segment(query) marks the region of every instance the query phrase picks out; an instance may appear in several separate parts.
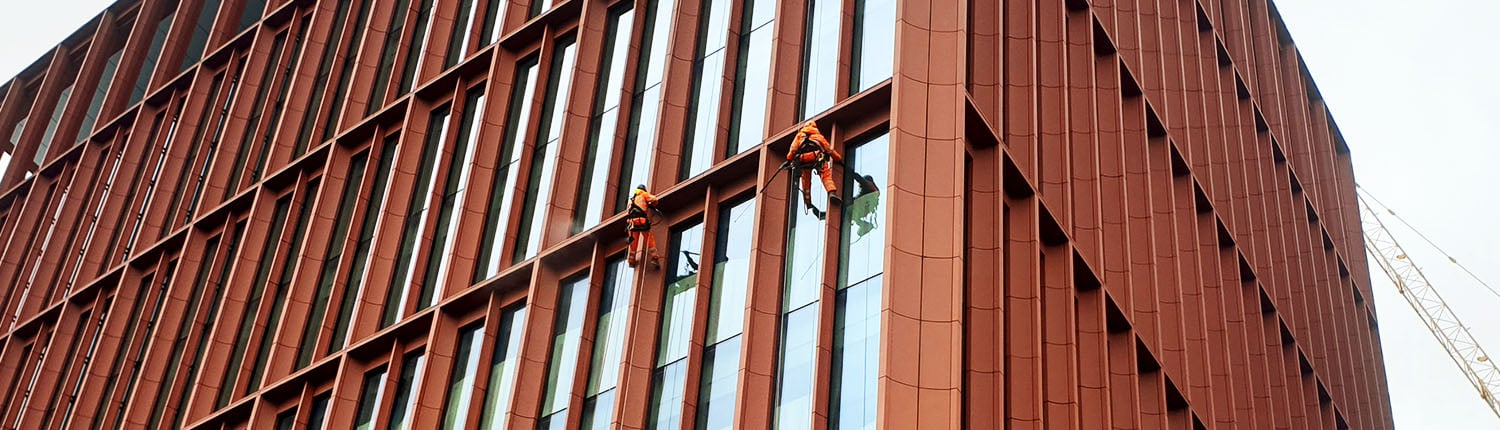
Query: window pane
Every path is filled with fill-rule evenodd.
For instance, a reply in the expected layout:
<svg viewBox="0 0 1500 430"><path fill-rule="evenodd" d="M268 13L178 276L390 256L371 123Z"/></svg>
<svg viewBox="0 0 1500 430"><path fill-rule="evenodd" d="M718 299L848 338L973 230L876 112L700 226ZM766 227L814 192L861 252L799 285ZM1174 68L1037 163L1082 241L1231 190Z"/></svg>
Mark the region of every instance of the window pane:
<svg viewBox="0 0 1500 430"><path fill-rule="evenodd" d="M290 232L289 245L281 251L282 255L279 278L274 287L273 300L268 319L264 322L265 329L252 369L249 383L244 394L259 388L271 347L275 340L280 325L281 317L289 291L292 287L292 277L300 255L303 240L306 236L306 229L315 198L318 193L320 183L314 182L302 190L301 202L294 229Z"/></svg>
<svg viewBox="0 0 1500 430"><path fill-rule="evenodd" d="M288 410L284 411L277 415L276 419L275 428L278 430L293 430L296 421L297 413L296 407Z"/></svg>
<svg viewBox="0 0 1500 430"><path fill-rule="evenodd" d="M60 121L70 99L73 91L74 86L70 86L63 89L56 100L53 112L45 129L44 133L34 157L34 162L39 166L43 165Z"/></svg>
<svg viewBox="0 0 1500 430"><path fill-rule="evenodd" d="M458 9L458 15L454 21L454 25L449 42L449 46L445 61L445 69L455 65L467 56L469 52L470 39L477 21L481 18L478 13L479 0L462 0Z"/></svg>
<svg viewBox="0 0 1500 430"><path fill-rule="evenodd" d="M875 429L876 409L879 363L880 359L880 311L882 279L879 275L858 284L839 291L836 296L829 425L830 429Z"/></svg>
<svg viewBox="0 0 1500 430"><path fill-rule="evenodd" d="M344 290L333 329L328 341L326 353L332 353L342 348L347 342L347 334L356 298L361 294L365 273L365 269L368 264L376 230L383 211L383 205L393 163L399 142L399 135L390 135L382 145L379 164L375 168L375 178L371 184L372 190L368 195L369 201L366 205L353 255L347 275L348 283Z"/></svg>
<svg viewBox="0 0 1500 430"><path fill-rule="evenodd" d="M266 6L266 0L246 0L239 22L238 31L242 31L261 19Z"/></svg>
<svg viewBox="0 0 1500 430"><path fill-rule="evenodd" d="M180 372L181 358L189 338L194 321L201 309L201 299L214 267L214 259L219 248L221 236L214 236L205 242L198 272L194 279L187 303L180 319L176 335L173 339L171 353L163 379L158 386L158 391L153 404L151 415L147 428L158 428L168 399L177 389L176 378ZM83 325L87 319L87 313L81 321L78 333L83 333ZM67 356L71 358L74 354L70 352Z"/></svg>
<svg viewBox="0 0 1500 430"><path fill-rule="evenodd" d="M416 252L427 230L428 215L436 185L435 176L449 125L450 106L442 106L432 112L428 132L412 187L414 191L408 206L392 279L386 300L381 327L388 327L407 314L412 285L417 282L416 273L419 256ZM425 302L419 302L418 307L424 307Z"/></svg>
<svg viewBox="0 0 1500 430"><path fill-rule="evenodd" d="M474 379L477 374L484 330L483 323L481 322L460 330L454 361L453 374L451 378L444 413L443 429L459 429L468 428L466 421L474 390Z"/></svg>
<svg viewBox="0 0 1500 430"><path fill-rule="evenodd" d="M197 62L205 52L207 40L222 2L222 0L206 0L202 4L194 26L189 44L183 55L179 71L185 70Z"/></svg>
<svg viewBox="0 0 1500 430"><path fill-rule="evenodd" d="M367 13L368 5L362 4L351 33L347 41L350 45L341 53L343 60L343 64L327 115L324 122L324 130L319 142L330 140L341 127L343 107L360 50L361 43L364 38L358 35L366 29L370 14ZM294 153L298 156L302 155L307 148L303 146L298 146Z"/></svg>
<svg viewBox="0 0 1500 430"><path fill-rule="evenodd" d="M722 93L729 19L731 10L729 0L704 0L703 5L707 17L701 22L699 33L700 44L695 62L694 88L689 107L689 118L683 152L684 156L680 179L685 179L706 171L712 164L712 154L717 137Z"/></svg>
<svg viewBox="0 0 1500 430"><path fill-rule="evenodd" d="M132 105L139 101L144 96L163 47L164 42L171 24L173 14L169 10L158 22L147 55L138 72L136 81L127 105Z"/></svg>
<svg viewBox="0 0 1500 430"><path fill-rule="evenodd" d="M479 40L486 45L497 43L501 35L503 20L498 18L504 16L505 7L510 3L506 0L489 0L485 10L484 19Z"/></svg>
<svg viewBox="0 0 1500 430"><path fill-rule="evenodd" d="M295 368L299 369L310 363L316 349L317 339L323 327L324 319L345 246L354 210L358 206L359 190L362 185L368 159L369 151L362 151L351 158L343 194L340 200L334 228L328 245L316 291L299 349Z"/></svg>
<svg viewBox="0 0 1500 430"><path fill-rule="evenodd" d="M329 403L331 396L331 392L325 392L316 396L312 401L310 414L307 429L310 430L323 430L327 416Z"/></svg>
<svg viewBox="0 0 1500 430"><path fill-rule="evenodd" d="M432 243L427 256L427 269L423 278L419 304L422 310L437 303L439 288L448 278L449 257L458 235L452 230L459 225L462 208L458 206L465 200L467 186L471 172L473 155L477 145L471 144L476 141L480 123L475 119L481 117L484 100L484 89L480 87L472 90L467 94L456 142L446 169L447 175L434 229Z"/></svg>
<svg viewBox="0 0 1500 430"><path fill-rule="evenodd" d="M697 418L696 429L701 430L726 430L735 428L734 417L742 337L736 336L707 348L704 353L699 402L697 406Z"/></svg>
<svg viewBox="0 0 1500 430"><path fill-rule="evenodd" d="M653 386L650 407L651 412L647 422L647 429L679 429L681 425L686 367L686 360L680 360L654 370L652 382Z"/></svg>
<svg viewBox="0 0 1500 430"><path fill-rule="evenodd" d="M844 174L846 195L853 195L843 211L841 259L838 287L843 287L860 282L883 272L885 234L884 225L884 196L881 187L888 182L888 135L882 135L848 150L847 167Z"/></svg>
<svg viewBox="0 0 1500 430"><path fill-rule="evenodd" d="M845 187L853 196L843 213L840 269L835 311L829 427L835 429L871 429L875 427L878 376L883 262L885 233L882 185L888 182L888 135L881 135L848 150Z"/></svg>
<svg viewBox="0 0 1500 430"><path fill-rule="evenodd" d="M611 423L616 390L611 389L595 396L587 398L584 402L580 429L584 430L609 430Z"/></svg>
<svg viewBox="0 0 1500 430"><path fill-rule="evenodd" d="M74 141L81 141L90 136L97 121L105 97L115 76L123 51L122 47L109 57L97 83L89 106L76 137ZM0 176L3 176L4 168L0 165Z"/></svg>
<svg viewBox="0 0 1500 430"><path fill-rule="evenodd" d="M543 12L551 10L554 4L554 0L532 0L530 8L528 12L528 18L536 17Z"/></svg>
<svg viewBox="0 0 1500 430"><path fill-rule="evenodd" d="M548 224L546 218L548 214L561 136L566 117L566 111L569 98L577 46L570 38L559 42L561 46L561 55L555 55L550 74L547 92L543 105L543 113L539 129L541 134L536 141L540 144L533 149L532 162L519 233L514 261L519 262L537 256L543 244L544 227Z"/></svg>
<svg viewBox="0 0 1500 430"><path fill-rule="evenodd" d="M895 0L856 0L852 50L854 78L850 82L854 87L852 93L862 92L891 77L895 50Z"/></svg>
<svg viewBox="0 0 1500 430"><path fill-rule="evenodd" d="M659 339L653 388L652 414L648 420L648 426L655 428L680 428L681 409L686 388L685 383L686 360L690 347L696 300L696 285L698 281L698 270L704 230L702 224L696 224L674 231L668 256L670 262L664 298L661 331Z"/></svg>
<svg viewBox="0 0 1500 430"><path fill-rule="evenodd" d="M673 18L676 4L676 0L648 0L640 52L647 54L638 56L636 83L634 87L636 92L632 100L632 116L629 126L623 159L629 161L621 170L619 183L616 192L616 213L625 210L631 190L638 184L646 184L649 174L648 169L655 150L662 91L660 84L664 75Z"/></svg>
<svg viewBox="0 0 1500 430"><path fill-rule="evenodd" d="M397 0L389 23L375 76L374 84L372 85L366 115L374 113L385 105L387 92L398 49L400 48L407 15L410 8L410 0Z"/></svg>
<svg viewBox="0 0 1500 430"><path fill-rule="evenodd" d="M804 69L802 87L802 100L799 117L804 119L813 117L831 107L835 103L837 75L839 66L840 28L842 0L808 0L808 8L807 33L804 42Z"/></svg>
<svg viewBox="0 0 1500 430"><path fill-rule="evenodd" d="M577 367L578 354L589 292L589 278L584 277L563 282L559 292L554 330L551 344L547 383L541 413L544 417L564 411L568 405ZM557 420L565 422L565 417Z"/></svg>
<svg viewBox="0 0 1500 430"><path fill-rule="evenodd" d="M224 255L219 259L220 263L219 274L213 285L213 296L209 302L209 308L207 316L197 328L197 334L198 344L193 355L189 369L200 369L204 358L206 349L210 343L208 336L219 318L219 307L234 263L239 258L238 253L248 222L243 220L236 223L229 246ZM167 428L179 428L185 415L183 409L188 396L182 396L175 401L171 423ZM188 387L195 386L199 372L191 371L186 374L183 386ZM99 321L102 325L103 319Z"/></svg>
<svg viewBox="0 0 1500 430"><path fill-rule="evenodd" d="M509 233L510 214L514 203L514 190L520 170L519 161L524 145L524 131L529 125L532 101L537 83L538 60L535 55L519 61L517 68L516 81L510 100L510 111L495 174L484 232L484 241L478 258L480 270L476 273L475 281L487 279L499 272L501 268L502 248Z"/></svg>
<svg viewBox="0 0 1500 430"><path fill-rule="evenodd" d="M634 10L630 9L631 3L627 2L611 11L605 37L600 75L600 80L603 84L598 91L591 123L589 142L583 163L577 208L572 233L577 233L600 222L603 216L603 193L607 185L609 171L612 163L626 68L629 57L629 45L632 33Z"/></svg>
<svg viewBox="0 0 1500 430"><path fill-rule="evenodd" d="M510 410L510 403L514 386L515 368L517 366L521 335L525 329L524 325L526 310L523 306L502 311L492 353L483 411L481 415L480 428L487 430L496 430L505 428Z"/></svg>
<svg viewBox="0 0 1500 430"><path fill-rule="evenodd" d="M280 79L276 86L276 97L268 118L264 136L256 138L261 129L257 126L246 126L234 163L230 181L226 182L224 199L227 199L239 190L241 176L250 150L259 146L255 167L251 171L251 180L258 180L264 170L273 137L282 119L281 114L286 102L290 86L291 74L299 63L302 52L306 44L306 34L311 25L311 14L301 18L291 55L282 59L280 51L274 52L270 64L277 64L276 73L269 72L264 74L248 124L253 125L259 124L266 97L273 81L279 73ZM308 118L314 118L317 109L309 109ZM321 88L314 93L314 97L321 97ZM299 147L305 147L305 142L298 140ZM315 86L323 85L323 82L315 82Z"/></svg>
<svg viewBox="0 0 1500 430"><path fill-rule="evenodd" d="M816 355L815 347L818 318L818 308L815 304L789 312L783 319L784 324L781 332L782 344L780 354L780 378L775 408L773 429L810 429L812 418L812 391L814 382Z"/></svg>
<svg viewBox="0 0 1500 430"><path fill-rule="evenodd" d="M370 430L374 428L376 420L376 413L382 401L386 384L387 370L384 365L365 374L360 402L358 406L354 429L359 430Z"/></svg>
<svg viewBox="0 0 1500 430"><path fill-rule="evenodd" d="M396 430L404 430L410 427L411 416L415 408L422 377L425 372L423 366L425 358L422 351L416 351L407 354L402 360L402 367L393 396L393 409L388 429Z"/></svg>
<svg viewBox="0 0 1500 430"><path fill-rule="evenodd" d="M789 224L784 295L783 304L783 312L788 312L814 302L819 298L823 272L825 248L825 223L805 208L801 198L794 198L800 193L792 183L789 195L795 196L789 200ZM826 190L815 182L811 189L813 202L828 202ZM826 204L815 203L815 205L826 206Z"/></svg>
<svg viewBox="0 0 1500 430"><path fill-rule="evenodd" d="M633 276L635 272L626 266L622 259L615 259L606 263L605 274L598 311L594 345L588 382L585 397L591 397L612 389L617 385L622 364L624 343L632 298ZM611 408L612 404L605 404L606 409Z"/></svg>
<svg viewBox="0 0 1500 430"><path fill-rule="evenodd" d="M739 334L743 331L748 290L749 262L753 240L755 201L749 200L720 211L714 267L708 319L707 345L711 345Z"/></svg>
<svg viewBox="0 0 1500 430"><path fill-rule="evenodd" d="M765 133L766 108L770 82L771 64L763 59L770 58L774 33L775 3L771 0L744 0L751 12L743 14L740 46L733 102L728 151L730 155L741 153L761 144Z"/></svg>
<svg viewBox="0 0 1500 430"><path fill-rule="evenodd" d="M290 210L291 195L280 198L276 203L267 236L263 248L250 293L247 297L245 312L241 321L227 369L220 387L219 395L215 405L216 409L227 405L233 396L238 369L242 366L245 353L255 326L265 286L269 277L273 259L281 236L280 234Z"/></svg>
<svg viewBox="0 0 1500 430"><path fill-rule="evenodd" d="M423 0L415 21L415 26L407 44L408 50L402 77L402 81L399 94L405 94L412 89L426 56L427 46L427 33L434 15L432 12L434 0Z"/></svg>

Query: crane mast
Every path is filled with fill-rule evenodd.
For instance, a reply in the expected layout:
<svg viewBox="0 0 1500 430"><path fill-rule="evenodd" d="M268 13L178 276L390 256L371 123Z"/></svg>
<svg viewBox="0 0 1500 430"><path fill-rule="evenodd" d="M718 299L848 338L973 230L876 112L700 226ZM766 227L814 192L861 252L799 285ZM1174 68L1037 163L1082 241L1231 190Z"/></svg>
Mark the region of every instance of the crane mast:
<svg viewBox="0 0 1500 430"><path fill-rule="evenodd" d="M1484 350L1386 228L1379 215L1361 193L1358 198L1363 212L1362 225L1367 253L1371 254L1404 298L1478 391L1481 397L1496 415L1500 415L1500 369Z"/></svg>

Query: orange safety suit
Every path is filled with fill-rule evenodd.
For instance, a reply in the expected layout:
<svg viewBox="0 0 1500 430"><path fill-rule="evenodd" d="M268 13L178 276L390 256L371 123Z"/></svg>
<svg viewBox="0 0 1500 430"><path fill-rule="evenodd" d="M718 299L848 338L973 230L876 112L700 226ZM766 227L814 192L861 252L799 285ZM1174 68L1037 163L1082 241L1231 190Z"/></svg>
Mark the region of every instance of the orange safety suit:
<svg viewBox="0 0 1500 430"><path fill-rule="evenodd" d="M827 192L832 196L837 196L837 185L831 174L831 162L843 162L842 157L821 133L813 122L809 122L798 132L790 146L786 159L799 171L801 190L805 193L810 192L812 170L816 170Z"/></svg>
<svg viewBox="0 0 1500 430"><path fill-rule="evenodd" d="M657 260L657 253L655 240L651 230L651 222L648 211L656 210L657 198L645 190L636 189L632 195L626 218L628 236L632 245L627 257L628 262L633 265L638 251L644 246L651 260Z"/></svg>

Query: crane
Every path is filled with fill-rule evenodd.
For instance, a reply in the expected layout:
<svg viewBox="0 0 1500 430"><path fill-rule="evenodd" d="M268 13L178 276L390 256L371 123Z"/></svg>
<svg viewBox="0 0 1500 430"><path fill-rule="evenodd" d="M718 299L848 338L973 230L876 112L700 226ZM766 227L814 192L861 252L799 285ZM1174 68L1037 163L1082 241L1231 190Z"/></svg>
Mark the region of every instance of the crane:
<svg viewBox="0 0 1500 430"><path fill-rule="evenodd" d="M1416 312L1426 326L1478 391L1481 397L1495 414L1500 417L1500 377L1500 369L1485 351L1395 239L1382 221L1381 216L1370 203L1373 197L1367 198L1368 193L1359 188L1358 199L1363 212L1361 217L1366 249L1397 288L1399 293ZM1386 212L1394 216L1394 212L1387 208Z"/></svg>

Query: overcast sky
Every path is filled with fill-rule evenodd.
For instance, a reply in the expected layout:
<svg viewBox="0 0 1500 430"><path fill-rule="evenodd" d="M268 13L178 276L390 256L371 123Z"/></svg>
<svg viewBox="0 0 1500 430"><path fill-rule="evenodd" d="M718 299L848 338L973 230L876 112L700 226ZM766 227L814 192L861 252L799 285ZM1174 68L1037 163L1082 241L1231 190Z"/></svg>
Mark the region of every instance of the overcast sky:
<svg viewBox="0 0 1500 430"><path fill-rule="evenodd" d="M1489 0L1278 0L1277 5L1352 150L1358 181L1486 280L1500 287L1500 222L1500 191L1500 65L1497 47L1500 36L1500 2ZM1500 424L1379 270L1372 272L1392 401L1398 429L1494 429ZM44 1L8 1L0 25L0 78L8 80L112 2L100 0L48 0ZM1500 299L1486 292L1407 231L1397 229L1397 237L1483 344L1500 353Z"/></svg>

